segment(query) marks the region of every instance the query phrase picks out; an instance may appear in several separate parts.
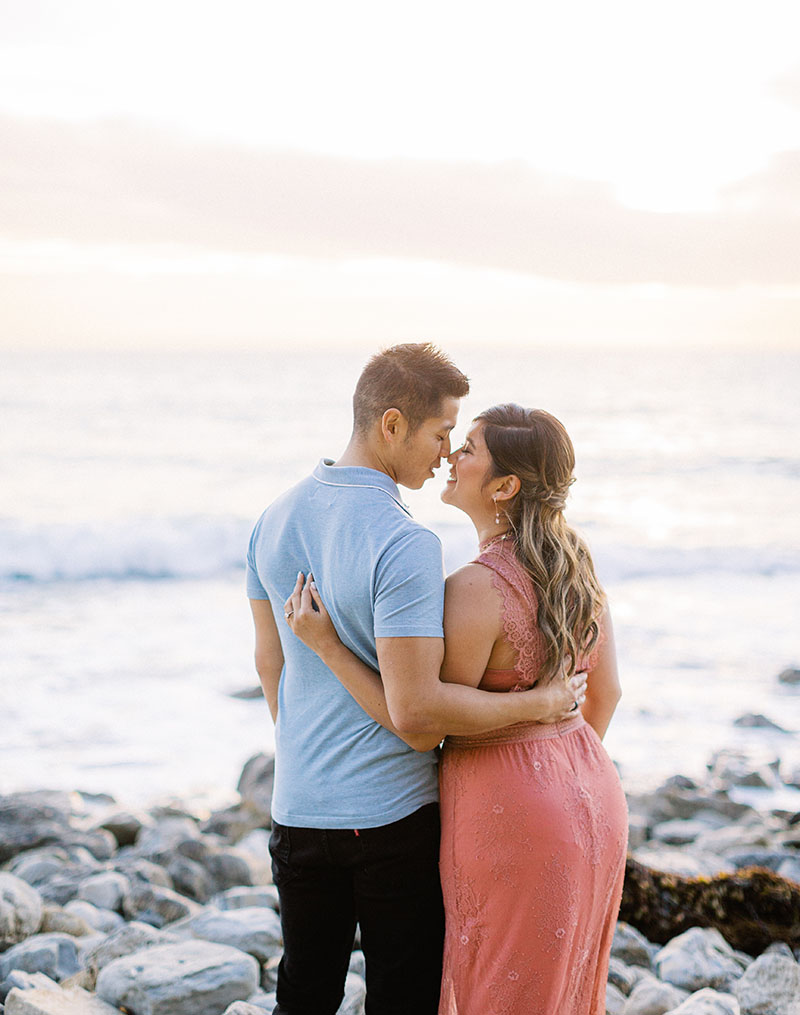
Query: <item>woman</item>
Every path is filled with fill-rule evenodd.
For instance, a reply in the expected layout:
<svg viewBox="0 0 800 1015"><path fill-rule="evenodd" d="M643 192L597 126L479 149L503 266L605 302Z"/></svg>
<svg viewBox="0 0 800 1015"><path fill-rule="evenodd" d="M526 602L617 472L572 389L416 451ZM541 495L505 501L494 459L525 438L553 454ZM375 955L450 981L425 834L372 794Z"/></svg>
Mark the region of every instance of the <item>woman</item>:
<svg viewBox="0 0 800 1015"><path fill-rule="evenodd" d="M442 837L440 863L447 924L440 1015L603 1014L609 954L622 888L627 837L627 813L619 777L600 742L619 698L611 622L587 547L565 521L562 512L573 477L574 449L562 425L548 413L505 404L488 410L475 419L463 447L450 456L451 475L441 499L467 512L476 527L481 550L477 559L448 577L445 600L445 658L440 678L505 693L561 678L584 668L590 673L585 702L573 717L551 724L523 723L477 737L446 737L441 760ZM390 724L378 675L353 659L343 668L342 650L313 582L299 582L286 607L294 632L325 659L375 720ZM363 671L351 687L354 668Z"/></svg>

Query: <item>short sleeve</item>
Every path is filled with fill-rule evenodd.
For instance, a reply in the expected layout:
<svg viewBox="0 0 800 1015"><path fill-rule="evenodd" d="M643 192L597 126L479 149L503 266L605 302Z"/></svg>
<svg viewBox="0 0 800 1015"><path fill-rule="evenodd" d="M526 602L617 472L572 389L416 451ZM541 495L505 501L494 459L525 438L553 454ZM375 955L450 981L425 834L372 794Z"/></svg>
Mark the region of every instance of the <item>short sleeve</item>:
<svg viewBox="0 0 800 1015"><path fill-rule="evenodd" d="M256 563L256 547L263 519L259 519L251 534L246 561L246 585L248 598L258 600L268 600L269 596L264 587L258 574Z"/></svg>
<svg viewBox="0 0 800 1015"><path fill-rule="evenodd" d="M374 602L374 637L443 637L444 568L441 544L437 536L429 530L419 527L395 541L382 553L375 570Z"/></svg>

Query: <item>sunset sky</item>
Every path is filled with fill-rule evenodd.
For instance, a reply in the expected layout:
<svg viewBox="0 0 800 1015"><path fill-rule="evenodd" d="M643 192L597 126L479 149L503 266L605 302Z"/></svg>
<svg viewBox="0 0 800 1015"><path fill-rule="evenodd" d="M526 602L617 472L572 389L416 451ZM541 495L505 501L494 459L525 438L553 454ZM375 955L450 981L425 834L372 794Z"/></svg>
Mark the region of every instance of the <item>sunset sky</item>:
<svg viewBox="0 0 800 1015"><path fill-rule="evenodd" d="M537 343L800 345L800 7L795 0L577 3L408 1L390 5L368 0L202 3L99 0L0 0L0 343L7 348L217 348L416 340Z"/></svg>

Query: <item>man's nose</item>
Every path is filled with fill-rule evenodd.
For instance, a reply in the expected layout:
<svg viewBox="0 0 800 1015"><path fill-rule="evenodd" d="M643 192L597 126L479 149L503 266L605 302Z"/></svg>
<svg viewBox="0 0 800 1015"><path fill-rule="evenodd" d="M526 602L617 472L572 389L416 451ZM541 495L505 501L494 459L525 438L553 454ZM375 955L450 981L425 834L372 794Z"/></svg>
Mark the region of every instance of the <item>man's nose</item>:
<svg viewBox="0 0 800 1015"><path fill-rule="evenodd" d="M443 443L441 447L440 454L440 458L444 458L448 460L451 456L451 442L449 436Z"/></svg>

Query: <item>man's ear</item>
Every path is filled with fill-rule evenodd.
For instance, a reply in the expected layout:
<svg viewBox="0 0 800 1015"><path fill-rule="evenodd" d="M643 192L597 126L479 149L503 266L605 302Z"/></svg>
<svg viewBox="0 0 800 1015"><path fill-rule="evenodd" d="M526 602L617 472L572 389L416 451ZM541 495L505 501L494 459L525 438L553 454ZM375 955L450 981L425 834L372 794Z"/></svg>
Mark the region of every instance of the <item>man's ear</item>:
<svg viewBox="0 0 800 1015"><path fill-rule="evenodd" d="M517 475L511 474L501 479L495 493L496 500L499 502L511 500L520 491L521 483Z"/></svg>
<svg viewBox="0 0 800 1015"><path fill-rule="evenodd" d="M381 421L381 434L384 440L388 443L397 443L404 440L408 432L408 422L405 416L399 409L393 407L386 410L383 415Z"/></svg>

